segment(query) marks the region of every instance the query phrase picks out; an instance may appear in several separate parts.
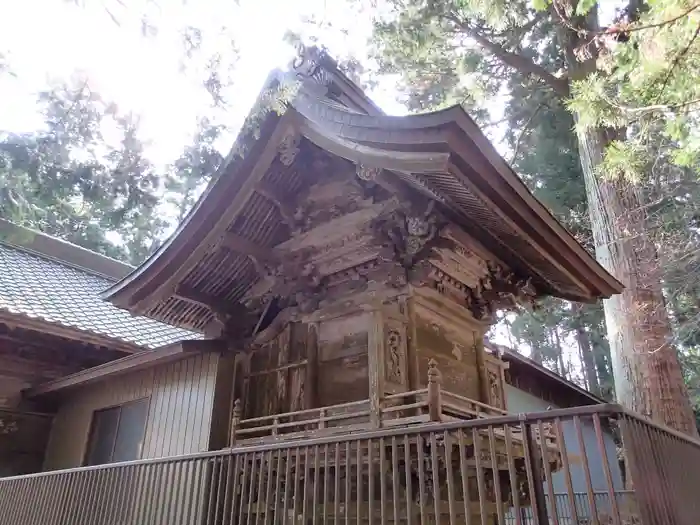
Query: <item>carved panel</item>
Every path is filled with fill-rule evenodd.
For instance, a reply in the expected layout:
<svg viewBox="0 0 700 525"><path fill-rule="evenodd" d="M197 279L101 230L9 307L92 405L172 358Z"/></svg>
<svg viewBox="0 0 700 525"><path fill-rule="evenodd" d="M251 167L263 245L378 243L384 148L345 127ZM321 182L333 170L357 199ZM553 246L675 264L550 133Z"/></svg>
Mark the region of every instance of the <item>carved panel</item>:
<svg viewBox="0 0 700 525"><path fill-rule="evenodd" d="M504 386L504 370L507 364L499 359L492 356L486 355L485 360L487 380L488 384L489 404L497 408L506 409Z"/></svg>
<svg viewBox="0 0 700 525"><path fill-rule="evenodd" d="M408 380L406 356L407 354L406 327L401 323L391 320L384 323L384 340L383 344L384 354L385 390L391 392L406 390L408 386Z"/></svg>
<svg viewBox="0 0 700 525"><path fill-rule="evenodd" d="M299 146L301 140L301 136L296 129L290 129L284 136L281 141L278 148L279 157L280 161L283 165L288 167L291 166L300 150Z"/></svg>

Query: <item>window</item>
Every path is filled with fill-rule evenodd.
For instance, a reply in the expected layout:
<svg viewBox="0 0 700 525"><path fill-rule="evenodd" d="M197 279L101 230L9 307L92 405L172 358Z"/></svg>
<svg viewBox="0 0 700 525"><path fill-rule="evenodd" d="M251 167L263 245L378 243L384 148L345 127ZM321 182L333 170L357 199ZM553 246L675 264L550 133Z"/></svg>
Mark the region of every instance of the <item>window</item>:
<svg viewBox="0 0 700 525"><path fill-rule="evenodd" d="M93 415L86 456L86 465L94 465L139 459L143 440L149 404L149 398L144 398L119 406L95 411Z"/></svg>

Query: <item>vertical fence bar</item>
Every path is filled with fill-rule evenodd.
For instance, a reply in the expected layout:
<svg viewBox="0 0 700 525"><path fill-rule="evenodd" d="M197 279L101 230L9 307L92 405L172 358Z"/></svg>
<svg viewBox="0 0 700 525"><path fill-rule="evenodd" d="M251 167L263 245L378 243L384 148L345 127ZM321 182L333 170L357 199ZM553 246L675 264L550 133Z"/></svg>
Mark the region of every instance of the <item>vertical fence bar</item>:
<svg viewBox="0 0 700 525"><path fill-rule="evenodd" d="M604 474L606 481L608 498L609 497L612 515L613 525L621 525L621 521L614 483L613 480L612 473L602 431L600 418L599 414L593 414L593 424L597 442L599 453L601 456Z"/></svg>
<svg viewBox="0 0 700 525"><path fill-rule="evenodd" d="M600 525L598 511L593 490L591 473L588 458L588 453L584 438L580 416L575 415L573 420L578 442L582 457L582 464L584 472L586 487L586 493L588 501L588 506L590 514L588 519L592 521L593 525Z"/></svg>
<svg viewBox="0 0 700 525"><path fill-rule="evenodd" d="M490 453L495 492L496 515L498 520L499 525L504 523L504 517L502 503L503 500L501 491L498 460L493 426L489 424L488 429L489 448Z"/></svg>
<svg viewBox="0 0 700 525"><path fill-rule="evenodd" d="M532 503L533 515L539 523L541 525L549 523L549 519L544 489L544 481L542 478L542 465L548 459L541 456L537 443L537 438L533 424L523 424L524 449L526 452L526 468L529 466L530 475L532 482L530 486L530 495ZM544 437L540 434L539 438L540 440Z"/></svg>
<svg viewBox="0 0 700 525"><path fill-rule="evenodd" d="M459 459L460 463L460 473L465 522L466 525L471 525L471 503L468 484L468 471L466 453L467 453L466 444L464 437L464 430L460 428L457 432L458 432Z"/></svg>
<svg viewBox="0 0 700 525"><path fill-rule="evenodd" d="M513 454L514 447L511 432L511 426L508 424L504 424L504 434L507 453L507 463L514 511L515 521L516 525L523 525L520 506L520 501L518 489L517 476Z"/></svg>
<svg viewBox="0 0 700 525"><path fill-rule="evenodd" d="M367 439L368 448L367 452L368 474L368 495L367 499L368 503L368 522L372 523L374 516L375 509L374 506L374 499L375 491L373 465L373 443L372 439Z"/></svg>
<svg viewBox="0 0 700 525"><path fill-rule="evenodd" d="M436 523L440 523L441 513L441 503L439 479L440 468L439 467L436 435L436 431L430 431L430 445L432 488L433 501L435 520Z"/></svg>
<svg viewBox="0 0 700 525"><path fill-rule="evenodd" d="M655 503L656 498L651 481L656 475L650 468L648 461L650 452L644 446L644 441L640 434L641 428L641 422L625 416L624 421L625 451L626 449L629 470L632 475L632 482L635 492L639 496L639 505L643 523L661 524L665 522L663 515L660 515L658 507Z"/></svg>
<svg viewBox="0 0 700 525"><path fill-rule="evenodd" d="M350 517L349 515L350 511L351 491L351 450L350 441L347 441L345 448L345 496L344 503L345 521L345 525L349 525L350 521Z"/></svg>
<svg viewBox="0 0 700 525"><path fill-rule="evenodd" d="M260 517L261 512L261 508L263 493L263 485L265 480L265 476L266 472L265 467L268 457L269 451L262 451L260 454L260 464L258 470L258 484L255 496L255 525L258 525Z"/></svg>
<svg viewBox="0 0 700 525"><path fill-rule="evenodd" d="M321 499L323 507L323 512L322 517L323 525L327 525L327 516L329 488L329 444L326 442L324 450L324 457L323 480L323 496Z"/></svg>
<svg viewBox="0 0 700 525"><path fill-rule="evenodd" d="M234 502L234 496L232 492L235 490L233 486L234 472L234 457L230 452L224 456L226 464L226 479L224 491L224 503L222 513L222 518L221 523L223 525L224 521L232 514L232 506ZM182 479L178 485L182 487ZM178 490L178 500L180 500L180 495Z"/></svg>
<svg viewBox="0 0 700 525"><path fill-rule="evenodd" d="M452 439L449 431L444 431L443 436L443 440L445 453L446 475L446 481L448 497L448 503L449 521L450 525L457 525L456 508L453 474L452 455Z"/></svg>
<svg viewBox="0 0 700 525"><path fill-rule="evenodd" d="M395 525L399 523L399 480L398 480L400 473L398 465L398 449L396 436L391 436L391 453L392 475L391 477L392 485L393 520Z"/></svg>
<svg viewBox="0 0 700 525"><path fill-rule="evenodd" d="M661 453L657 448L654 441L655 429L644 423L640 423L642 442L649 455L644 457L651 462L650 475L652 478L646 480L647 483L653 480L657 490L655 492L655 501L659 502L659 510L658 514L663 517L662 523L672 525L676 525L675 509L672 501L669 501L669 485L666 473L667 465Z"/></svg>
<svg viewBox="0 0 700 525"><path fill-rule="evenodd" d="M243 464L243 469L240 494L239 498L238 521L238 525L243 525L245 513L244 509L247 502L247 494L249 491L248 477L249 465L249 454L244 452L241 456L241 460Z"/></svg>
<svg viewBox="0 0 700 525"><path fill-rule="evenodd" d="M308 494L307 490L309 486L309 469L310 463L309 454L310 446L307 445L304 450L304 467L302 495L302 516L301 523L307 524L307 518Z"/></svg>
<svg viewBox="0 0 700 525"><path fill-rule="evenodd" d="M559 449L561 452L562 463L569 501L571 516L574 523L578 523L579 519L574 492L566 443L562 426L561 419L557 417L554 421L554 426L556 433L557 442L559 445Z"/></svg>
<svg viewBox="0 0 700 525"><path fill-rule="evenodd" d="M275 482L274 497L273 519L272 521L273 525L275 525L282 522L279 517L280 491L282 472L282 461L283 451L278 449L277 454L277 461ZM282 495L282 499L286 496ZM234 479L238 479L235 476Z"/></svg>
<svg viewBox="0 0 700 525"><path fill-rule="evenodd" d="M488 519L485 498L485 482L482 462L481 449L481 439L478 428L474 427L472 430L472 438L476 471L478 494L479 511L480 515L481 525L488 525L487 521Z"/></svg>
<svg viewBox="0 0 700 525"><path fill-rule="evenodd" d="M411 463L411 443L408 435L404 435L404 467L406 483L405 495L406 505L406 517L407 525L412 525L413 505L412 506L413 500L412 474Z"/></svg>
<svg viewBox="0 0 700 525"><path fill-rule="evenodd" d="M357 525L361 525L361 511L362 489L362 452L361 441L358 440L356 443L357 450L356 451L356 521Z"/></svg>
<svg viewBox="0 0 700 525"><path fill-rule="evenodd" d="M314 460L313 483L312 508L312 525L317 525L317 520L318 488L319 490L318 483L320 473L319 468L319 446L315 444L314 451Z"/></svg>
<svg viewBox="0 0 700 525"><path fill-rule="evenodd" d="M266 460L267 464L266 485L265 498L263 503L264 507L264 519L263 523L267 525L268 521L270 508L270 504L272 496L272 489L273 473L274 457L275 451L269 449L266 453L267 458Z"/></svg>
<svg viewBox="0 0 700 525"><path fill-rule="evenodd" d="M338 525L340 520L340 443L336 442L334 449L334 503L333 524Z"/></svg>
<svg viewBox="0 0 700 525"><path fill-rule="evenodd" d="M419 434L416 437L416 446L418 458L418 475L420 515L420 523L423 525L426 521L425 511L426 507L425 489L426 487L425 476L425 472L424 441L423 435Z"/></svg>
<svg viewBox="0 0 700 525"><path fill-rule="evenodd" d="M287 450L285 466L285 479L283 495L283 514L281 523L286 525L288 518L288 496L290 480L291 470L291 448L288 448Z"/></svg>
<svg viewBox="0 0 700 525"><path fill-rule="evenodd" d="M294 492L292 506L292 510L293 514L292 523L296 524L298 520L298 508L297 506L299 497L298 496L300 479L299 478L299 474L301 467L301 448L297 446L294 450L295 459L294 476L293 488Z"/></svg>
<svg viewBox="0 0 700 525"><path fill-rule="evenodd" d="M550 515L553 523L553 525L559 525L559 516L557 500L555 497L554 489L552 481L552 475L549 460L549 450L548 452L542 421L538 419L537 424L537 429L539 436L539 448L544 470L544 482L547 488L548 502L551 509Z"/></svg>
<svg viewBox="0 0 700 525"><path fill-rule="evenodd" d="M386 508L387 504L385 475L386 473L386 445L385 438L381 437L379 439L380 455L379 459L380 463L379 473L380 493L380 515L381 525L386 525Z"/></svg>

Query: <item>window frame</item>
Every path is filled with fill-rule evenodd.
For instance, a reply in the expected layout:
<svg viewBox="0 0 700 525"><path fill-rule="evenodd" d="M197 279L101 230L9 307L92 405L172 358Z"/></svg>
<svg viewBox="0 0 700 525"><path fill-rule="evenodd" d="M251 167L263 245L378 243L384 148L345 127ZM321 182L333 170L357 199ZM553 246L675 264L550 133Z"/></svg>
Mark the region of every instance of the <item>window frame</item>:
<svg viewBox="0 0 700 525"><path fill-rule="evenodd" d="M145 396L125 402L106 406L93 410L91 414L90 424L83 452L82 466L94 466L105 465L115 463L114 461L92 465L89 464L89 459L91 446L96 430L96 417L98 413L104 412L118 408L116 430L110 453L110 457L113 457L115 451L122 415L123 408L130 405L145 401L147 405L146 414L141 437L141 446L139 452L139 457L134 460L142 459L143 449L143 443L145 438L151 406L151 396Z"/></svg>

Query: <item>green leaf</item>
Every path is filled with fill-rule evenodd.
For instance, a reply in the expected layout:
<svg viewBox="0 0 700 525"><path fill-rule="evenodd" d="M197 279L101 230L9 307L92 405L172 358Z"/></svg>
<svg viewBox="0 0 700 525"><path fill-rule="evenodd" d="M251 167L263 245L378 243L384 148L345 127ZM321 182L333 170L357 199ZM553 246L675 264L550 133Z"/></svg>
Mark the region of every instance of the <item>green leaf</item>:
<svg viewBox="0 0 700 525"><path fill-rule="evenodd" d="M576 8L576 15L585 15L597 4L596 0L579 0L578 4Z"/></svg>

